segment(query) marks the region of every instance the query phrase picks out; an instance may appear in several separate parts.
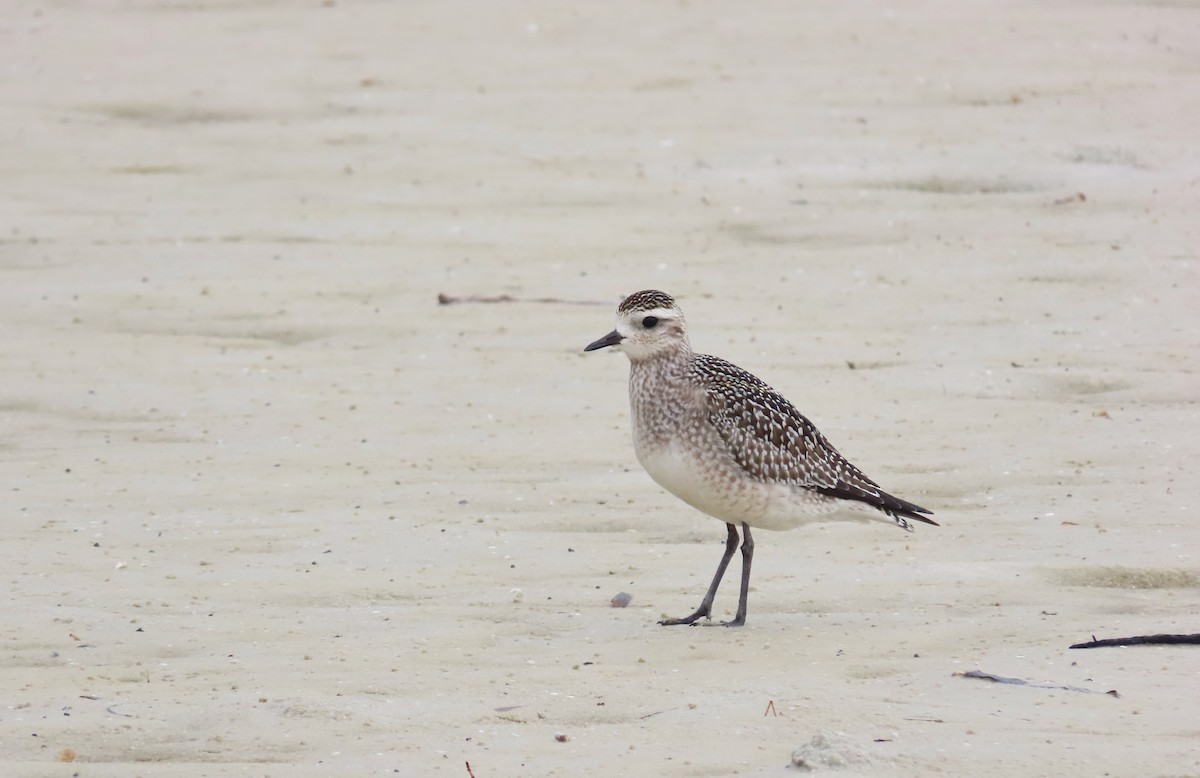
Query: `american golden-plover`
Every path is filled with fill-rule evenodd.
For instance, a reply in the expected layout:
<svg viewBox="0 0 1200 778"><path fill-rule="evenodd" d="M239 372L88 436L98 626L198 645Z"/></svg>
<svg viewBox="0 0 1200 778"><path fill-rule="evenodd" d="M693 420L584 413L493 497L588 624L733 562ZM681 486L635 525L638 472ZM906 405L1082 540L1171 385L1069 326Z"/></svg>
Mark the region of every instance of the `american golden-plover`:
<svg viewBox="0 0 1200 778"><path fill-rule="evenodd" d="M750 573L754 544L749 527L784 530L823 519L874 518L911 530L908 519L936 525L927 515L932 511L889 494L840 454L816 427L787 400L759 378L722 359L692 352L682 312L671 295L648 289L629 296L618 306L616 329L585 347L586 352L611 346L626 353L631 363L629 388L634 446L638 461L659 485L695 508L728 524L724 554L700 606L691 615L659 621L663 625L691 624L702 618L709 619L717 589L739 542L738 523L742 529L742 574L738 610L726 626L739 626L745 623Z"/></svg>

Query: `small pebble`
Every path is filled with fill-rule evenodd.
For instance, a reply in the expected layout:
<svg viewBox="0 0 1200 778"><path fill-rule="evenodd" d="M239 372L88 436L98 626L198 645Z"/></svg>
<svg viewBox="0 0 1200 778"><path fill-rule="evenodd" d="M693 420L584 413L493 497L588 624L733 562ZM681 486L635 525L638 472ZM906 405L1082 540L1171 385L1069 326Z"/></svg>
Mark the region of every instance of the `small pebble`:
<svg viewBox="0 0 1200 778"><path fill-rule="evenodd" d="M555 740L558 742L566 742L570 741L570 737L566 734L562 733L555 733Z"/></svg>
<svg viewBox="0 0 1200 778"><path fill-rule="evenodd" d="M611 606L615 608L624 608L632 601L632 597L629 593L621 592L612 597L611 602Z"/></svg>

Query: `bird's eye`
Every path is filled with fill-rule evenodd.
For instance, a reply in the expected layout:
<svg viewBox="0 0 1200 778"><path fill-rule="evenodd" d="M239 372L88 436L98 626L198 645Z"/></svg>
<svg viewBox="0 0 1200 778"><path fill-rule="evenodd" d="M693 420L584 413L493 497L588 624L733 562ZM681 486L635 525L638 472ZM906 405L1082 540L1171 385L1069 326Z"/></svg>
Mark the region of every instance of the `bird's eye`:
<svg viewBox="0 0 1200 778"><path fill-rule="evenodd" d="M651 329L655 327L659 322L659 318L652 316L648 316L643 319L642 324L645 329Z"/></svg>

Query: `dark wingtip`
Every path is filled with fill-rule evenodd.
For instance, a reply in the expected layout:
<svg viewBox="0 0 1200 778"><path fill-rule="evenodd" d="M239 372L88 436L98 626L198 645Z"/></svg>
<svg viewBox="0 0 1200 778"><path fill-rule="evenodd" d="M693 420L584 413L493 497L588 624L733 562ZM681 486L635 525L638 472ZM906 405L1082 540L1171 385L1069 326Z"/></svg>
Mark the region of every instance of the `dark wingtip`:
<svg viewBox="0 0 1200 778"><path fill-rule="evenodd" d="M870 506L893 518L902 526L909 530L906 519L910 519L935 526L941 526L935 521L925 516L933 514L930 510L882 491L868 491L861 487L842 482L836 487L815 487L817 492L841 499L857 501Z"/></svg>
<svg viewBox="0 0 1200 778"><path fill-rule="evenodd" d="M927 524L934 526L941 526L939 523L925 516L916 514L909 514L908 517ZM927 514L932 512L926 511Z"/></svg>
<svg viewBox="0 0 1200 778"><path fill-rule="evenodd" d="M930 510L925 508L885 493L886 504L885 509L899 517L911 519L935 526L941 526L940 524L927 516L934 513Z"/></svg>

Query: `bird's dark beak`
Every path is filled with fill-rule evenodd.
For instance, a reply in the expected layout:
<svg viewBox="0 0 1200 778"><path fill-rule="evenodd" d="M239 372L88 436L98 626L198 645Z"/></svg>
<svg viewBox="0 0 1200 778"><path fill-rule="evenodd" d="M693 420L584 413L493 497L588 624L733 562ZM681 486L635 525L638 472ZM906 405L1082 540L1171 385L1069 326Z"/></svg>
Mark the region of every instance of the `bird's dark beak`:
<svg viewBox="0 0 1200 778"><path fill-rule="evenodd" d="M619 344L624 338L615 330L586 346L584 351L588 352Z"/></svg>

